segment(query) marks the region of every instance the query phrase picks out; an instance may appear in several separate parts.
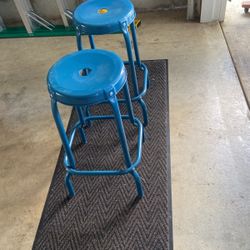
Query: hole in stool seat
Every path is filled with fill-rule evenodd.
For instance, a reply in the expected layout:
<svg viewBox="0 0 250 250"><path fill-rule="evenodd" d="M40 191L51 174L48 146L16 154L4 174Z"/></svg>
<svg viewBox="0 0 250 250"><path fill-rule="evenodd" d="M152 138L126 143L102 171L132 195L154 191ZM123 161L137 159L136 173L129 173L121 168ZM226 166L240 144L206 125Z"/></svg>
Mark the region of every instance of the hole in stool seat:
<svg viewBox="0 0 250 250"><path fill-rule="evenodd" d="M81 69L79 72L80 76L87 76L92 70L89 68L83 68L85 69Z"/></svg>

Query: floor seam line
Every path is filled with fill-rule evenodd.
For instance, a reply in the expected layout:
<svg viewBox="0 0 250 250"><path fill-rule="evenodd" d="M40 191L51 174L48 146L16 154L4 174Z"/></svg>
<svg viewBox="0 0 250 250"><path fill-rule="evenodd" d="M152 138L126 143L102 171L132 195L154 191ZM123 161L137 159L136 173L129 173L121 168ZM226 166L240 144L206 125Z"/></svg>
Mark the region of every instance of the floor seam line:
<svg viewBox="0 0 250 250"><path fill-rule="evenodd" d="M248 103L246 94L244 90L242 81L240 75L239 71L238 70L231 50L227 39L221 22L219 22L220 28L222 32L227 48L233 64L237 77L241 87L241 89L243 93L245 99L246 105L247 103L248 110L250 110L250 104Z"/></svg>

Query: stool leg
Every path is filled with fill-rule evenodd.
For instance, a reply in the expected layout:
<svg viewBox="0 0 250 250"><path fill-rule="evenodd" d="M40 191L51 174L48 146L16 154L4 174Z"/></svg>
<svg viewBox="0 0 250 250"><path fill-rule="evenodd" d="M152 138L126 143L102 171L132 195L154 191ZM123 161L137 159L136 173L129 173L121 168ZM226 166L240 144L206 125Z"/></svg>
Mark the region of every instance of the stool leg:
<svg viewBox="0 0 250 250"><path fill-rule="evenodd" d="M123 88L125 100L126 100L126 104L129 116L129 118L132 124L135 125L134 117L134 113L132 104L131 100L128 86L128 82L126 82L124 88ZM145 105L143 110L142 108L142 112L143 111L145 110L147 113L147 108L143 100L142 101L144 105ZM145 141L145 133L143 128L143 144ZM147 119L147 114L146 117ZM148 124L147 120L146 121Z"/></svg>
<svg viewBox="0 0 250 250"><path fill-rule="evenodd" d="M131 71L132 82L133 84L134 94L136 97L139 93L138 83L136 73L134 62L132 51L130 36L128 30L127 25L125 28L123 25L123 35L125 40L127 52L129 62Z"/></svg>
<svg viewBox="0 0 250 250"><path fill-rule="evenodd" d="M148 116L147 107L143 99L141 97L138 101L141 107L141 109L143 114L143 118L144 122L143 125L145 128L148 124Z"/></svg>
<svg viewBox="0 0 250 250"><path fill-rule="evenodd" d="M136 186L138 194L138 197L141 198L142 198L144 194L141 182L141 180L140 176L136 170L133 170L131 173L131 174L133 177L135 181Z"/></svg>
<svg viewBox="0 0 250 250"><path fill-rule="evenodd" d="M90 106L86 106L85 109L85 113L86 117L89 117L91 115L90 110ZM87 127L91 127L91 122L89 119L86 123Z"/></svg>
<svg viewBox="0 0 250 250"><path fill-rule="evenodd" d="M123 32L124 37L126 45L128 58L130 66L131 72L132 81L134 90L134 96L138 96L139 95L139 91L137 78L136 73L135 66L133 58L131 43L130 37L127 26L122 26ZM144 124L143 122L144 127L146 127L148 123L148 118L146 106L145 102L144 102L141 97L138 101L141 107L143 116Z"/></svg>
<svg viewBox="0 0 250 250"><path fill-rule="evenodd" d="M79 51L82 50L82 46L81 33L78 27L76 27L76 36L77 48Z"/></svg>
<svg viewBox="0 0 250 250"><path fill-rule="evenodd" d="M117 125L118 132L121 143L124 156L126 165L128 169L131 165L131 161L130 157L129 150L125 133L122 120L118 102L116 97L114 96L109 99L109 100L112 107ZM139 175L136 171L137 170L133 170L131 173L132 177L133 176L136 186L139 198L142 198L143 194L141 181Z"/></svg>
<svg viewBox="0 0 250 250"><path fill-rule="evenodd" d="M131 122L131 123L135 125L134 116L133 108L130 95L128 86L128 82L126 82L123 89L124 95L126 101L127 111L128 109L129 118Z"/></svg>
<svg viewBox="0 0 250 250"><path fill-rule="evenodd" d="M70 180L71 175L70 173L66 173L65 180L65 184L67 188L68 192L70 198L74 197L75 193L73 185L71 179Z"/></svg>
<svg viewBox="0 0 250 250"><path fill-rule="evenodd" d="M78 128L83 145L84 144L88 143L87 142L87 141L86 137L85 132L82 126L83 125L85 124L84 117L81 107L77 106L76 108L75 106L78 116L78 117L81 123L81 126Z"/></svg>
<svg viewBox="0 0 250 250"><path fill-rule="evenodd" d="M141 69L141 62L139 52L137 38L135 24L133 21L130 26L132 35L133 42L135 54L137 64ZM147 89L148 89L150 84L149 77L147 79Z"/></svg>
<svg viewBox="0 0 250 250"><path fill-rule="evenodd" d="M82 46L81 33L79 29L80 28L76 28L76 36L77 46L78 50L82 50ZM94 42L94 38L93 35L89 35L88 38L89 36L89 41L91 48L91 49L95 49L96 47Z"/></svg>
<svg viewBox="0 0 250 250"><path fill-rule="evenodd" d="M71 168L75 168L75 160L73 154L69 145L69 143L64 127L58 110L57 103L55 100L51 99L51 107L53 116L59 133L64 149L68 158L69 164ZM74 196L74 192L72 184L70 180L70 176L67 172L68 175L66 175L65 183L68 190L69 194L70 197Z"/></svg>
<svg viewBox="0 0 250 250"><path fill-rule="evenodd" d="M91 48L91 49L95 49L96 47L94 42L94 38L93 35L89 35L89 41Z"/></svg>
<svg viewBox="0 0 250 250"><path fill-rule="evenodd" d="M139 52L137 39L136 30L135 24L133 21L130 26L132 35L133 43L135 54L137 64L141 69L141 62ZM147 89L148 89L150 84L149 80L149 76L147 79Z"/></svg>
<svg viewBox="0 0 250 250"><path fill-rule="evenodd" d="M132 35L134 49L135 53L136 61L138 66L141 67L141 62L139 52L137 38L135 24L133 21L130 26Z"/></svg>
<svg viewBox="0 0 250 250"><path fill-rule="evenodd" d="M122 120L120 111L117 99L114 95L114 97L109 99L110 102L112 107L117 125L118 132L121 143L122 148L125 159L126 166L129 168L131 166L131 162L128 145L127 142L125 133Z"/></svg>
<svg viewBox="0 0 250 250"><path fill-rule="evenodd" d="M148 76L147 83L147 89L149 89L150 85L150 80Z"/></svg>

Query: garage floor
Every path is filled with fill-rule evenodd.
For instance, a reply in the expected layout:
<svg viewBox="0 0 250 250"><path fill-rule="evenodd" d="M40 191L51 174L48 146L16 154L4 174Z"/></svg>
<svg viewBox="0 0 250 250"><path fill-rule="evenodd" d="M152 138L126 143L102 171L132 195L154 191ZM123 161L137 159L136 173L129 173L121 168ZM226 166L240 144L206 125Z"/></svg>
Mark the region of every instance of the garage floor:
<svg viewBox="0 0 250 250"><path fill-rule="evenodd" d="M250 124L247 106L219 24L205 25L185 21L185 12L150 13L142 15L143 23L138 32L142 59L168 58L170 66L170 111L172 168L174 243L176 250L200 250L204 249L219 250L248 250L250 245L250 170ZM1 249L30 249L33 241L60 148L60 141L51 116L49 98L46 87L46 74L50 65L61 56L75 50L74 37L59 37L57 38L45 38L0 40L0 81L1 85L0 96L0 157L1 161L0 176L0 241ZM112 49L125 56L121 36L98 37L97 44L101 47ZM64 118L69 113L69 109L64 109Z"/></svg>
<svg viewBox="0 0 250 250"><path fill-rule="evenodd" d="M235 1L228 2L225 20L221 25L230 51L242 85L249 107L250 109L250 46L249 42L250 38L250 30L249 26L250 24L250 11L245 15L244 10L241 5L242 1L240 0L233 0Z"/></svg>

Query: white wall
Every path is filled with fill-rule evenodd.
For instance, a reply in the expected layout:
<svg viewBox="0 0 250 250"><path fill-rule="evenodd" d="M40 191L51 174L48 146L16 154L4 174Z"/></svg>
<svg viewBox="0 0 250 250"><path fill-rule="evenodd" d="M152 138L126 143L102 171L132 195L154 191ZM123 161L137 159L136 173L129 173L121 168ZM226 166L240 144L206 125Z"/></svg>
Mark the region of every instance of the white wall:
<svg viewBox="0 0 250 250"><path fill-rule="evenodd" d="M187 5L187 0L132 0L136 8L141 9L146 9L163 8L172 8Z"/></svg>
<svg viewBox="0 0 250 250"><path fill-rule="evenodd" d="M187 0L132 0L135 6L139 10L146 10L158 8L173 8L187 5ZM42 16L49 19L57 19L61 22L58 9L56 5L56 0L30 0L31 3L35 11ZM20 22L20 18L12 0L0 0L0 15L3 19L6 24L16 23ZM80 0L70 0L73 9L78 3L83 2Z"/></svg>
<svg viewBox="0 0 250 250"><path fill-rule="evenodd" d="M0 0L0 16L4 19L2 20L6 23L12 22L10 23L19 23L21 22L21 18L20 17L13 1L11 0Z"/></svg>
<svg viewBox="0 0 250 250"><path fill-rule="evenodd" d="M201 18L201 22L203 23L217 21L222 21L224 20L226 8L227 0L203 0L202 3Z"/></svg>

